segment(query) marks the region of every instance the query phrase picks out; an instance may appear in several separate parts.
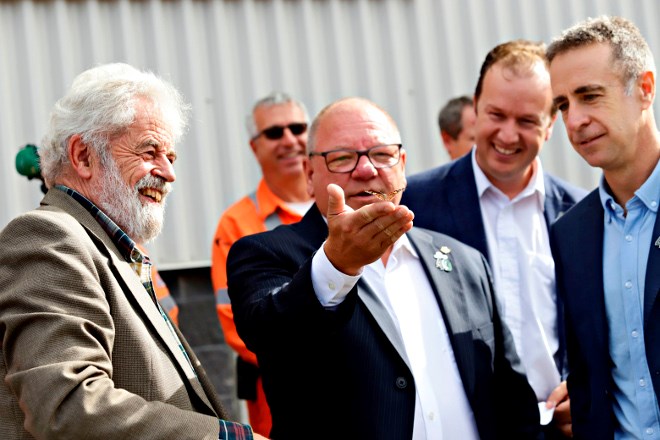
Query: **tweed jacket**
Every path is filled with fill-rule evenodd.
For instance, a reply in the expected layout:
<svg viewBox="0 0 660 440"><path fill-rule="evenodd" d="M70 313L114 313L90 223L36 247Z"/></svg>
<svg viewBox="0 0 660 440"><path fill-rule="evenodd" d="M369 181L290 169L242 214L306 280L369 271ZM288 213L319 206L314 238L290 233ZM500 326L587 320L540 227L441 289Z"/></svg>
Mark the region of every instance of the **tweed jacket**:
<svg viewBox="0 0 660 440"><path fill-rule="evenodd" d="M76 439L218 439L219 421L223 414L213 390L199 362L180 335L191 364L187 361L181 348L136 274L123 258L107 233L84 207L60 190L54 189L47 193L39 208L16 218L0 234L0 412L0 437L4 440L40 438Z"/></svg>

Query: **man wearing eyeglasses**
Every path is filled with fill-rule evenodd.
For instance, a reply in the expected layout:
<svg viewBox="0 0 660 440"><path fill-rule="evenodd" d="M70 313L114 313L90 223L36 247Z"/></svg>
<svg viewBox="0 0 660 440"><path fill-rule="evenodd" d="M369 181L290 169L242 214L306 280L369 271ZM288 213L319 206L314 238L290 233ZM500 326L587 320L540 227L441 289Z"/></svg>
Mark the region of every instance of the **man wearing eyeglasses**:
<svg viewBox="0 0 660 440"><path fill-rule="evenodd" d="M238 354L237 363L237 387L238 397L246 400L250 422L255 431L267 436L271 428L271 415L263 392L256 356L245 345L236 332L231 306L227 293L226 260L230 247L240 237L271 229L281 224L289 224L299 221L313 202L307 191L303 163L306 159L306 151L308 116L304 104L283 93L275 92L257 101L245 121L250 139L250 146L261 168L263 176L255 192L244 197L227 209L220 219L213 242L211 274L216 298L216 308L226 341Z"/></svg>
<svg viewBox="0 0 660 440"><path fill-rule="evenodd" d="M321 111L310 128L310 160L306 164L308 186L317 201L300 222L237 240L230 251L227 265L229 293L239 334L257 355L273 417L272 439L455 439L536 438L539 421L534 396L522 371L508 330L503 326L495 306L487 263L478 252L444 235L412 227L414 214L399 202L406 183L405 173L406 151L402 148L400 134L391 116L371 102L361 98L343 98Z"/></svg>

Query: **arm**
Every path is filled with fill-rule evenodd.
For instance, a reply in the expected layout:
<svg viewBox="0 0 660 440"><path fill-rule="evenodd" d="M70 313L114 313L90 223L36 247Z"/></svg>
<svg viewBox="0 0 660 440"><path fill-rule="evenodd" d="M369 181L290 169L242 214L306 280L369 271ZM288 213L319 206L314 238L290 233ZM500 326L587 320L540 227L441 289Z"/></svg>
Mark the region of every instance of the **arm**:
<svg viewBox="0 0 660 440"><path fill-rule="evenodd" d="M231 208L220 218L213 242L212 249L211 277L216 300L216 310L226 342L244 361L257 365L256 355L246 347L244 342L239 336L234 321L234 317L227 290L227 276L226 267L229 250L234 242L246 234L246 229L253 233L260 232L266 229L254 223L251 219L245 218L241 230Z"/></svg>
<svg viewBox="0 0 660 440"><path fill-rule="evenodd" d="M183 438L192 437L217 440L221 429L217 418L184 409L187 395L183 381L172 364L155 365L139 364L144 358L161 362L153 336L136 315L126 311L126 316L116 317L114 295L123 295L123 291L108 266L108 259L100 253L84 229L70 218L52 222L54 215L32 214L9 225L0 237L0 328L6 373L2 372L0 393L15 402L15 414L24 414L24 427L37 438ZM116 364L117 351L135 350L135 360L138 365ZM118 346L119 341L132 336L144 343L127 348ZM243 433L250 433L249 428L227 422L232 427ZM153 394L148 396L131 389L149 387ZM136 334L116 334L117 326ZM125 377L134 375L135 387ZM178 402L178 407L165 401ZM126 327L124 320L135 327ZM115 384L118 379L124 386Z"/></svg>
<svg viewBox="0 0 660 440"><path fill-rule="evenodd" d="M317 332L326 333L335 329L337 324L347 320L354 301L343 301L337 309L328 310L321 305L313 288L312 275L312 257L324 241L325 233L323 225L319 225L317 230L311 230L310 221L291 227L280 228L270 232L242 238L231 247L228 260L229 292L233 306L237 328L249 348L257 352L260 345L268 349L279 343L307 338L313 339ZM362 266L378 259L393 242L412 226L412 213L405 207L396 207L387 201L365 206L355 211L343 205L343 191L335 185L329 185L335 188L329 208L328 221L329 234L324 246L325 253L335 268L348 275L358 274Z"/></svg>

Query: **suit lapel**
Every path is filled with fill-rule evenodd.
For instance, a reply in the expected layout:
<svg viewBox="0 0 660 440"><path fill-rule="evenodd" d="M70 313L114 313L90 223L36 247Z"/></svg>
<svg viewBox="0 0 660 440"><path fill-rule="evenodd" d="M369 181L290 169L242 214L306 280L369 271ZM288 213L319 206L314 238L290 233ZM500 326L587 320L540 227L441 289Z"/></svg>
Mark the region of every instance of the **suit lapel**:
<svg viewBox="0 0 660 440"><path fill-rule="evenodd" d="M469 320L465 319L469 315L464 295L460 293L463 289L461 278L461 268L454 264L451 272L443 271L436 267L435 252L439 250L445 243L438 242L430 235L420 230L413 228L407 235L415 248L429 280L441 312L463 384L468 396L472 395L476 381L474 368L475 356L472 343L464 344L458 343L460 335L472 332Z"/></svg>
<svg viewBox="0 0 660 440"><path fill-rule="evenodd" d="M374 291L364 279L360 279L357 284L358 290L358 296L378 324L380 328L385 334L399 355L405 362L409 369L411 369L411 365L408 359L405 347L399 330L383 303L378 298Z"/></svg>
<svg viewBox="0 0 660 440"><path fill-rule="evenodd" d="M647 263L647 267L645 280L644 301L644 326L646 326L660 289L660 265L660 242L656 245L660 238L660 215L656 215L656 219L652 235Z"/></svg>
<svg viewBox="0 0 660 440"><path fill-rule="evenodd" d="M457 237L461 237L461 241L477 249L489 260L489 253L477 190L471 159L471 153L457 161L448 176L449 184L445 189L450 209L446 215L452 215L455 219L455 224L458 231L456 235L448 234Z"/></svg>
<svg viewBox="0 0 660 440"><path fill-rule="evenodd" d="M136 274L127 262L123 260L111 239L99 224L85 208L72 198L60 190L52 189L45 197L43 203L47 205L52 204L64 210L74 217L86 230L101 252L109 256L110 264L114 269L120 283L124 284L124 293L132 303L136 303L140 307L135 311L145 316L151 325L153 330L179 366L182 373L203 402L212 408L196 378L195 373L154 302L149 295Z"/></svg>
<svg viewBox="0 0 660 440"><path fill-rule="evenodd" d="M598 349L601 353L608 353L607 317L605 306L603 278L603 263L604 213L597 189L585 198L585 204L578 228L575 228L571 238L576 241L571 248L573 254L572 258L561 263L565 266L572 266L583 269L582 273L576 281L580 283L576 292L581 295L580 303L591 312L581 314L581 318L589 322L584 328L589 328ZM572 302L573 298L569 298L566 302Z"/></svg>

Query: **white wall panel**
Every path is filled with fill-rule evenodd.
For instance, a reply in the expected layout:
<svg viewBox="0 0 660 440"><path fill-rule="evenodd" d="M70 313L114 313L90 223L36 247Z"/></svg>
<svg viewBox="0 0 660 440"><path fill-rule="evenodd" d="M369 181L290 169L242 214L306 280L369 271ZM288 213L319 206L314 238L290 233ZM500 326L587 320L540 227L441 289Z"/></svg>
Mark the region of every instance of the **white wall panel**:
<svg viewBox="0 0 660 440"><path fill-rule="evenodd" d="M20 146L41 141L50 109L80 71L100 63L121 61L154 71L172 81L194 106L190 130L179 147L178 178L168 211L164 232L149 248L162 268L203 266L209 263L211 241L219 215L230 203L254 189L260 174L249 148L243 120L255 100L273 90L285 90L304 101L313 115L335 98L352 95L369 97L390 111L399 124L408 153L408 173L414 173L447 161L436 127L437 110L452 96L472 93L483 57L492 46L515 37L548 41L562 29L585 17L606 14L627 16L638 25L659 57L660 36L655 27L660 7L655 0L535 0L155 0L133 1L126 0L34 1L0 1L0 158L1 168L0 228L15 216L36 206L41 197L37 182L28 182L14 171L14 157ZM569 147L561 121L541 155L547 170L589 189L596 184L599 173L589 168Z"/></svg>

